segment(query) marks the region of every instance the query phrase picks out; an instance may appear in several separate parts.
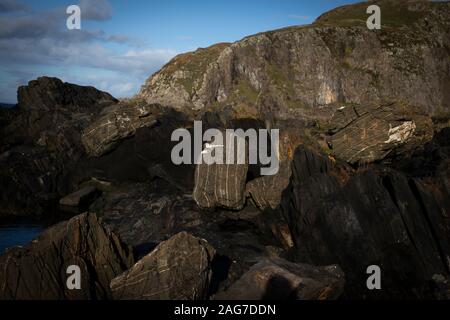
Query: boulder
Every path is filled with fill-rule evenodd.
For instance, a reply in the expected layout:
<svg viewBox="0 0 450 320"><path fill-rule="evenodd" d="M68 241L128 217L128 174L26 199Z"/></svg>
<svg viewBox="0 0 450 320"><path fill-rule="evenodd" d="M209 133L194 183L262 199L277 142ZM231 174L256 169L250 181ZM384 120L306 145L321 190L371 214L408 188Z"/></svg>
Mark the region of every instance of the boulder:
<svg viewBox="0 0 450 320"><path fill-rule="evenodd" d="M59 204L63 206L76 207L84 207L90 204L98 196L99 192L95 187L91 186L87 186L74 192L60 199Z"/></svg>
<svg viewBox="0 0 450 320"><path fill-rule="evenodd" d="M284 300L288 299L309 300L319 300L336 299L342 294L345 280L344 274L338 265L333 265L322 267L317 267L306 264L298 263L293 263L283 259L265 259L255 264L238 280L226 291L215 296L215 299L224 300Z"/></svg>
<svg viewBox="0 0 450 320"><path fill-rule="evenodd" d="M277 174L273 175L264 176L256 178L248 182L245 187L246 195L251 198L256 206L262 209L269 208L275 209L280 203L281 198L283 190L288 186L291 172L290 165L287 163L282 163Z"/></svg>
<svg viewBox="0 0 450 320"><path fill-rule="evenodd" d="M161 112L157 105L125 105L118 104L105 109L100 117L86 128L82 135L82 142L88 155L93 156L99 156L113 149L123 140L135 134L136 130L143 127L151 127L157 123L157 119Z"/></svg>
<svg viewBox="0 0 450 320"><path fill-rule="evenodd" d="M221 207L238 210L243 208L245 201L245 185L247 174L248 164L207 164L203 163L196 166L195 177L195 185L193 193L193 197L200 208L210 208Z"/></svg>
<svg viewBox="0 0 450 320"><path fill-rule="evenodd" d="M15 247L6 251L0 258L0 299L5 300L15 299L20 300L43 299L48 300L71 299L106 299L111 297L109 284L112 279L130 267L133 263L133 256L130 248L124 245L115 234L102 226L95 214L85 213L58 224L44 231L40 236L24 247ZM75 289L69 290L66 284L68 277L67 268L72 265L79 266L81 273L81 289Z"/></svg>
<svg viewBox="0 0 450 320"><path fill-rule="evenodd" d="M124 182L142 182L160 179L170 182L178 189L182 189L191 193L193 188L195 165L175 165L171 159L171 150L178 143L171 140L172 132L179 128L189 128L193 123L186 115L179 112L175 112L169 108L165 108L163 114L159 114L159 106L153 106L148 109L149 113L140 117L125 116L131 121L121 121L120 126L111 125L111 131L118 134L111 140L101 140L101 137L105 138L101 128L97 126L100 122L95 122L92 127L94 130L90 136L86 134L90 131L84 130L81 147L88 153L88 158L78 164L76 175L92 177L120 184ZM115 114L121 115L121 111L114 106L104 110L100 118L109 117L114 120ZM133 109L129 106L123 108L123 112ZM97 149L100 153L93 152Z"/></svg>
<svg viewBox="0 0 450 320"><path fill-rule="evenodd" d="M263 121L252 118L241 118L226 108L225 113L215 112L204 112L202 119L207 128L219 128L222 133L224 145L219 147L212 151L209 143L205 144L202 153L215 152L220 148L224 156L222 164L207 164L203 157L203 163L196 165L194 190L193 197L200 208L213 208L218 207L236 210L242 209L246 201L247 196L252 196L256 205L262 208L266 207L270 202L274 207L281 196L282 190L287 186L289 179L289 159L287 155L291 141L288 136L295 131L283 130L280 138L282 142L279 148L281 155L277 154L278 161L282 161L278 174L267 176L261 176L261 169L262 165L259 160L254 163L249 163L248 153L250 148L257 152L258 150L248 139L245 146L245 163L237 164L237 145L234 140L228 138L225 129L241 130L246 133L253 129L259 138L259 130L265 129ZM234 163L226 164L226 156L227 152L235 152Z"/></svg>
<svg viewBox="0 0 450 320"><path fill-rule="evenodd" d="M212 274L211 267L211 263L215 253L215 249L206 241L195 237L185 232L182 232L175 235L168 240L161 243L149 254L141 259L131 268L111 281L111 289L114 299L125 299L154 300L167 299L190 300L204 299L207 297Z"/></svg>
<svg viewBox="0 0 450 320"><path fill-rule="evenodd" d="M243 208L245 201L245 185L249 166L247 157L242 165L237 163L238 153L235 140L229 139L225 131L227 129L241 129L246 130L250 128L257 128L259 124L255 121L250 121L250 124L245 122L246 128L242 122L237 122L229 111L222 114L215 112L205 112L202 117L202 121L203 131L211 128L219 130L222 135L223 142L218 144L210 140L202 146L201 163L196 165L195 170L195 184L193 192L193 197L200 208L208 208L212 209L218 207L238 210ZM220 163L214 163L210 164L206 163L205 158L208 154L218 158ZM226 156L232 149L234 153L234 163L226 164ZM246 143L244 152L247 152L248 144Z"/></svg>
<svg viewBox="0 0 450 320"><path fill-rule="evenodd" d="M405 155L416 149L431 139L433 135L432 121L428 116L422 115L416 107L397 102L382 104L375 104L363 106L343 106L336 111L330 121L332 134L331 139L332 151L334 155L352 164L358 163L363 164L382 160L389 156L401 153Z"/></svg>
<svg viewBox="0 0 450 320"><path fill-rule="evenodd" d="M296 147L301 143L301 138L304 134L295 121L279 121L274 124L273 129L279 129L279 169L276 175L258 176L248 181L246 185L246 195L253 200L253 203L259 208L264 209L269 208L274 209L279 206L283 192L289 184L291 173L291 164Z"/></svg>

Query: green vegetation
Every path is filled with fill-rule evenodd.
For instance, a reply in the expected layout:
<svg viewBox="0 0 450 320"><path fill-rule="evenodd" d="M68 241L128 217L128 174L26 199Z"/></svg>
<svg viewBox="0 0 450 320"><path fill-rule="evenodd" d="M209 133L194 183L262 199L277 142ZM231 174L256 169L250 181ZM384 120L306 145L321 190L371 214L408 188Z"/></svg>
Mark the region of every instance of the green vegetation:
<svg viewBox="0 0 450 320"><path fill-rule="evenodd" d="M220 54L230 44L226 43L221 43L205 48L200 48L196 51L178 55L163 67L162 71L165 73L172 74L179 70L187 72L188 76L177 81L184 87L189 94L192 94L197 80L201 78L205 72L209 64L216 60Z"/></svg>
<svg viewBox="0 0 450 320"><path fill-rule="evenodd" d="M240 79L237 84L237 89L241 97L248 102L253 105L257 103L258 95L258 93L251 85L246 79Z"/></svg>
<svg viewBox="0 0 450 320"><path fill-rule="evenodd" d="M352 65L349 63L348 59L352 53L353 52L353 48L348 46L344 48L344 55L342 63L344 67L344 68L351 69L352 69Z"/></svg>
<svg viewBox="0 0 450 320"><path fill-rule="evenodd" d="M443 127L450 125L450 110L443 107L444 106L439 106L434 113L433 117L432 115L432 120L433 122L438 128Z"/></svg>
<svg viewBox="0 0 450 320"><path fill-rule="evenodd" d="M191 95L192 95L194 87L194 81L195 79L189 77L187 78L182 78L177 80L179 84L181 84L187 92Z"/></svg>
<svg viewBox="0 0 450 320"><path fill-rule="evenodd" d="M274 85L276 85L279 89L283 88L288 81L288 80L285 74L282 69L278 66L270 62L267 66L267 73Z"/></svg>
<svg viewBox="0 0 450 320"><path fill-rule="evenodd" d="M296 99L294 100L288 99L287 98L286 103L289 109L296 109L309 110L313 109L308 105L303 101Z"/></svg>
<svg viewBox="0 0 450 320"><path fill-rule="evenodd" d="M293 86L293 80L289 79L289 75L282 68L277 65L273 63L269 63L266 67L268 75L274 85L281 91L290 98L295 98L295 90Z"/></svg>
<svg viewBox="0 0 450 320"><path fill-rule="evenodd" d="M418 5L423 6L425 10L412 11L407 8L413 4L411 1L399 0L395 1L391 0L379 0L372 3L379 6L382 13L381 22L383 26L396 27L407 26L411 26L426 14L426 11L433 6L438 6L443 4L432 2L417 1ZM320 16L314 24L318 25L347 26L366 25L366 21L369 15L366 12L369 3L360 3L353 5L348 5L341 7L335 9Z"/></svg>
<svg viewBox="0 0 450 320"><path fill-rule="evenodd" d="M136 95L129 98L124 98L120 100L123 104L135 106L145 105L147 104L144 98L140 96Z"/></svg>

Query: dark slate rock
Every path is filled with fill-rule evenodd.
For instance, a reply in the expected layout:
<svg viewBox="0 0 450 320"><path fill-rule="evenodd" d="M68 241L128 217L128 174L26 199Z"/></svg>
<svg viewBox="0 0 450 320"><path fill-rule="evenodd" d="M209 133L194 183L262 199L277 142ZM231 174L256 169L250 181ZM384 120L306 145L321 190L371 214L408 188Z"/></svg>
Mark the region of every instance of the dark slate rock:
<svg viewBox="0 0 450 320"><path fill-rule="evenodd" d="M76 207L86 206L87 205L94 200L98 196L99 190L92 186L87 186L70 194L60 199L59 203L63 206Z"/></svg>
<svg viewBox="0 0 450 320"><path fill-rule="evenodd" d="M238 280L226 291L215 296L215 299L224 300L284 300L288 299L311 300L337 299L343 291L345 279L344 275L339 266L335 265L323 267L317 267L306 264L294 263L281 259L265 259L255 264Z"/></svg>
<svg viewBox="0 0 450 320"><path fill-rule="evenodd" d="M132 265L133 257L129 247L125 246L114 233L102 226L95 214L85 213L47 229L40 236L25 247L16 247L8 250L0 259L0 299L43 299L47 300L66 299L106 299L111 297L109 286L110 281ZM81 273L81 289L69 290L66 285L67 277L66 271L69 265L76 265L80 267Z"/></svg>
<svg viewBox="0 0 450 320"><path fill-rule="evenodd" d="M358 163L363 164L383 160L387 157L394 154L411 152L433 138L433 132L431 118L420 113L418 109L411 106L398 102L380 104L372 104L342 107L335 112L330 122L330 129L333 134L331 138L331 142L334 155L352 164Z"/></svg>
<svg viewBox="0 0 450 320"><path fill-rule="evenodd" d="M189 300L206 299L208 292L212 274L211 265L212 260L215 254L215 249L206 241L195 237L185 232L182 232L175 235L168 240L161 243L149 254L137 262L134 266L124 273L112 280L111 285L111 289L115 299L151 300L170 299Z"/></svg>
<svg viewBox="0 0 450 320"><path fill-rule="evenodd" d="M442 172L439 178L409 178L399 172L383 167L372 167L355 173L344 170L345 165L333 163L328 157L304 148L299 148L295 155L291 185L284 195L281 208L291 229L298 260L312 263L316 265L339 264L346 274L347 283L345 293L348 298L429 298L439 296L434 279L441 278L448 279L449 273L450 242L449 231L449 172ZM382 271L382 290L368 290L366 286L366 268L372 264L379 265Z"/></svg>

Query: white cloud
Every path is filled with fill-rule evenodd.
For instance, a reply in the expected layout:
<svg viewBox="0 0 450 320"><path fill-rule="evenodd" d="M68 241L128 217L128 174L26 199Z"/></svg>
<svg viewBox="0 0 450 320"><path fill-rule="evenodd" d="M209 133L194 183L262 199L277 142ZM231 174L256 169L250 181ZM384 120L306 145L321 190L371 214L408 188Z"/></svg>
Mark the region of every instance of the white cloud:
<svg viewBox="0 0 450 320"><path fill-rule="evenodd" d="M80 4L81 14L82 19L102 21L111 19L112 15L112 8L107 0L80 0Z"/></svg>
<svg viewBox="0 0 450 320"><path fill-rule="evenodd" d="M13 95L9 91L13 85L24 84L28 81L41 75L48 75L60 77L65 81L95 86L116 96L121 97L136 93L146 78L159 69L176 54L175 50L144 47L142 42L137 39L133 39L126 35L109 35L101 30L67 30L61 21L61 17L66 15L62 7L47 11L23 15L19 17L7 16L0 16L0 70L3 74L1 80L8 79L8 85L0 85L0 101L6 97L9 101ZM104 20L111 18L112 8L107 1L81 0L82 11L89 19ZM19 75L21 70L30 69L35 71ZM82 75L77 69L90 70ZM109 46L108 43L115 43L119 45ZM36 74L38 70L44 70L41 74ZM96 72L102 75L95 77Z"/></svg>
<svg viewBox="0 0 450 320"><path fill-rule="evenodd" d="M31 12L31 7L19 1L15 0L0 0L0 13L15 12Z"/></svg>

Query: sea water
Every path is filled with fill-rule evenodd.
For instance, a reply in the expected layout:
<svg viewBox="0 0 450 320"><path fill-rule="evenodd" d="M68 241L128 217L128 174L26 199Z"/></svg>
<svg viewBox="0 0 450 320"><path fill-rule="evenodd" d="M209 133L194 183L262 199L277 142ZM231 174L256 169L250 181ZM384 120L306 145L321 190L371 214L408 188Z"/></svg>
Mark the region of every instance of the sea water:
<svg viewBox="0 0 450 320"><path fill-rule="evenodd" d="M23 225L0 225L0 255L4 253L7 248L15 246L21 246L25 245L38 236L43 230L43 226L35 225L21 224Z"/></svg>

